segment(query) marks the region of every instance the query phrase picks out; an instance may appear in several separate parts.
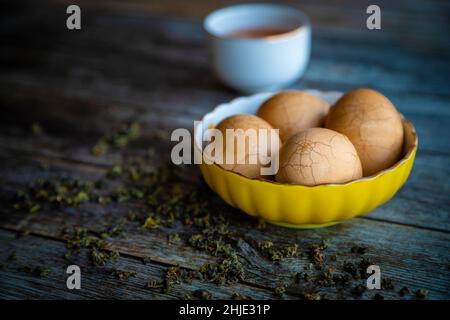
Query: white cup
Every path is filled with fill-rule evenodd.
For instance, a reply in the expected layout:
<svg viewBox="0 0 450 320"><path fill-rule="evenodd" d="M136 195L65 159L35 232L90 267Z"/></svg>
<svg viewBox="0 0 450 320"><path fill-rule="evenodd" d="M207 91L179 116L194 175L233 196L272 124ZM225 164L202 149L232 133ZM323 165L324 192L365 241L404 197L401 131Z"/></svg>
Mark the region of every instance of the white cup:
<svg viewBox="0 0 450 320"><path fill-rule="evenodd" d="M311 28L307 16L299 10L288 6L271 4L242 4L223 8L210 13L204 20L204 28L211 38L213 65L214 69L218 76L226 85L246 93L251 93L275 90L294 82L303 74L309 61L311 42ZM229 36L234 32L258 28L280 28L288 30L287 32L258 38L241 38Z"/></svg>

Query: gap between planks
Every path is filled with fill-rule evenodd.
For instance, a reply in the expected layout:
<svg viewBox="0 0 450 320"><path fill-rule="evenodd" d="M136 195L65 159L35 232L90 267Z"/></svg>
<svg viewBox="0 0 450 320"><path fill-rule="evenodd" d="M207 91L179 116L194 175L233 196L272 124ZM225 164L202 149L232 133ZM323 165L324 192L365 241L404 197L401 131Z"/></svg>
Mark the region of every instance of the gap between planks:
<svg viewBox="0 0 450 320"><path fill-rule="evenodd" d="M197 269L186 266L180 266L177 264L169 264L171 263L155 260L147 257L148 261L156 265L163 267L177 267L193 271L197 271ZM31 232L28 235L39 238L57 242L60 243L65 243L67 242L63 239L45 234L41 233ZM269 292L273 292L273 288L265 286L260 284L247 281L238 281L237 283L256 289L260 289ZM121 251L122 250L118 249L121 257L129 258L137 261L142 262L142 257L133 255L129 253ZM10 227L0 226L0 230L8 232L15 233L20 232L20 230ZM289 296L297 298L302 298L302 295L295 292L291 292L288 288L285 293ZM107 247L103 249L109 252L113 251Z"/></svg>
<svg viewBox="0 0 450 320"><path fill-rule="evenodd" d="M106 164L90 163L85 161L68 158L59 157L55 156L50 156L34 151L32 152L28 151L28 153L31 157L32 160L45 162L49 164L56 165L63 165L63 166L68 164L77 166L84 169L100 173L105 173L110 166ZM426 227L419 225L406 223L397 221L387 220L366 215L363 215L352 218L355 219L362 219L370 221L375 221L388 224L393 224L402 227L407 227L449 234L450 231L434 227ZM4 146L0 146L1 149L9 149L10 151L17 152L17 150L13 148L8 148Z"/></svg>

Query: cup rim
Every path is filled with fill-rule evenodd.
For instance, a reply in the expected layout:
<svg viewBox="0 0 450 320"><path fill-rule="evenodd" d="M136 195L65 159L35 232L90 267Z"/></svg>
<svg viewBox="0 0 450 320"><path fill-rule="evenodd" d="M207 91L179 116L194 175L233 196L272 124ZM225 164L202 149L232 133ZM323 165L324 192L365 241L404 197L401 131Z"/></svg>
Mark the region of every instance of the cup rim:
<svg viewBox="0 0 450 320"><path fill-rule="evenodd" d="M269 3L246 3L242 4L239 4L227 6L222 7L211 12L203 19L203 28L206 33L211 37L217 39L229 41L249 42L270 41L281 41L286 39L307 29L310 29L310 21L308 17L304 12L297 8L293 6L281 4ZM225 11L233 9L242 8L244 7L276 7L282 9L287 9L291 11L295 11L296 15L298 15L302 21L301 25L289 31L278 34L254 38L235 38L225 35L219 35L211 29L209 25L214 18Z"/></svg>

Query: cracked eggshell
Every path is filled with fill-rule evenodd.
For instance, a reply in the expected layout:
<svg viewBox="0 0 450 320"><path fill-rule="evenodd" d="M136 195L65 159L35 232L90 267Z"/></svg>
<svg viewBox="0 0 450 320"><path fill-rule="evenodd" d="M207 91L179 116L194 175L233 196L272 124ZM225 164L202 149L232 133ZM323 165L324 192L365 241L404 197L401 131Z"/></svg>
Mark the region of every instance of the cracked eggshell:
<svg viewBox="0 0 450 320"><path fill-rule="evenodd" d="M306 129L316 127L322 127L325 117L328 112L330 106L328 102L314 95L302 91L288 90L276 94L263 103L256 114L276 128L280 129L280 137L283 143L290 137L295 134Z"/></svg>
<svg viewBox="0 0 450 320"><path fill-rule="evenodd" d="M278 146L271 146L269 132L268 132L266 144L266 148L263 150L258 150L258 139L257 143L251 144L247 138L245 141L245 150L240 150L244 158L245 159L238 159L246 164L237 164L238 148L237 140L243 135L238 133L234 140L234 154L235 164L218 164L225 169L236 172L250 178L261 178L260 171L262 165L259 160L259 153L270 156L276 156L279 151L279 146L282 146L277 134ZM227 151L226 147L227 143L226 133L226 129L243 129L244 131L248 129L253 129L257 130L262 129L273 130L272 126L264 120L254 115L246 114L240 114L238 115L234 115L226 118L219 123L216 128L222 132L223 138L223 154L224 160ZM252 154L258 154L258 163L254 164L249 164L249 156Z"/></svg>
<svg viewBox="0 0 450 320"><path fill-rule="evenodd" d="M280 160L279 170L276 176L276 180L281 183L299 184L309 186L334 183L345 183L362 177L362 168L360 160L353 145L347 137L337 132L323 128L312 128L301 132L291 137L282 147L279 154Z"/></svg>
<svg viewBox="0 0 450 320"><path fill-rule="evenodd" d="M393 104L383 95L375 90L367 89L355 89L342 96L330 110L326 120L326 127L341 133L348 137L355 147L361 160L364 176L369 176L374 174L393 165L400 159L402 151L404 135L402 121L400 116Z"/></svg>

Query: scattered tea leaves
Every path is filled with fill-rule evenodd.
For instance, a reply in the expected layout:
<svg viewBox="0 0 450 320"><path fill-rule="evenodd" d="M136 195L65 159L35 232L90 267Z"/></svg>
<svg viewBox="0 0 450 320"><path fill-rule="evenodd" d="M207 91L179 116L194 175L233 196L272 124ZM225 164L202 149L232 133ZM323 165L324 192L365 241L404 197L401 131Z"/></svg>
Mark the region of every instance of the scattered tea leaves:
<svg viewBox="0 0 450 320"><path fill-rule="evenodd" d="M229 252L228 257L224 259L217 263L209 264L211 263L206 263L199 268L199 272L204 280L216 283L221 285L226 284L233 283L244 280L245 276L243 268L239 260L234 252Z"/></svg>
<svg viewBox="0 0 450 320"><path fill-rule="evenodd" d="M172 287L176 284L182 283L181 282L181 280L180 271L178 267L170 267L166 269L166 272L164 277L163 288L164 293L168 293Z"/></svg>
<svg viewBox="0 0 450 320"><path fill-rule="evenodd" d="M420 289L416 291L415 292L415 297L421 299L423 299L427 297L429 292L427 289Z"/></svg>
<svg viewBox="0 0 450 320"><path fill-rule="evenodd" d="M134 120L133 122L127 123L114 130L114 131L101 137L93 147L90 152L95 156L100 156L108 152L109 148L122 148L127 145L132 141L138 138L140 134L140 124Z"/></svg>
<svg viewBox="0 0 450 320"><path fill-rule="evenodd" d="M343 269L343 271L347 272L349 274L356 280L366 278L367 274L366 271L369 266L374 264L370 259L366 258L362 258L358 263L349 261L344 262ZM387 281L385 285L389 285L389 281Z"/></svg>
<svg viewBox="0 0 450 320"><path fill-rule="evenodd" d="M258 249L268 258L273 261L280 261L286 258L296 257L299 253L299 248L298 244L288 245L282 246L275 248L271 241L262 241L257 243Z"/></svg>
<svg viewBox="0 0 450 320"><path fill-rule="evenodd" d="M332 272L329 267L329 269L328 269L320 274L316 280L315 283L322 287L324 287L331 286L335 284L334 279L333 273Z"/></svg>
<svg viewBox="0 0 450 320"><path fill-rule="evenodd" d="M114 268L107 269L110 274L114 276L118 279L122 281L124 280L128 280L131 276L132 277L136 276L136 272L132 271L127 271Z"/></svg>
<svg viewBox="0 0 450 320"><path fill-rule="evenodd" d="M41 204L48 204L60 207L65 205L68 206L77 206L90 200L90 198L95 196L92 193L94 185L90 182L82 182L77 179L65 178L59 179L39 179L35 182L25 191L21 191L17 193L14 208L20 210L25 210L31 213L35 213L41 209Z"/></svg>
<svg viewBox="0 0 450 320"><path fill-rule="evenodd" d="M90 252L90 256L92 261L95 265L105 265L108 261L112 260L116 260L120 255L118 251L114 251L108 252L109 251L100 250L96 248L92 248Z"/></svg>
<svg viewBox="0 0 450 320"><path fill-rule="evenodd" d="M312 245L309 249L309 256L313 264L318 268L322 268L324 263L324 256L322 253L322 252L324 249L325 248L319 245Z"/></svg>
<svg viewBox="0 0 450 320"><path fill-rule="evenodd" d="M147 284L147 286L145 287L155 289L162 288L164 287L164 283L163 282L159 282L154 280L150 280Z"/></svg>
<svg viewBox="0 0 450 320"><path fill-rule="evenodd" d="M81 249L88 249L91 260L95 265L104 265L110 260L116 260L119 256L119 252L115 250L106 250L106 243L105 239L118 233L114 229L114 228L104 232L98 233L93 232L81 227L75 227L72 231L68 232L67 231L63 234L63 238L67 241L66 246L69 251L66 253L65 258L69 260L73 252L77 252Z"/></svg>
<svg viewBox="0 0 450 320"><path fill-rule="evenodd" d="M151 215L147 217L143 225L144 228L150 229L157 228L161 226L160 222L158 218L152 215Z"/></svg>
<svg viewBox="0 0 450 320"><path fill-rule="evenodd" d="M107 173L107 177L112 179L117 178L121 176L122 176L123 172L123 168L121 164L115 164L110 167Z"/></svg>
<svg viewBox="0 0 450 320"><path fill-rule="evenodd" d="M135 121L133 121L114 134L112 137L112 144L116 147L121 147L127 145L129 142L138 138L140 134L141 126L139 122Z"/></svg>
<svg viewBox="0 0 450 320"><path fill-rule="evenodd" d="M176 230L184 226L189 234L172 232L168 236L168 243L173 244L186 241L187 245L197 250L203 251L214 257L197 270L188 270L177 267L168 267L161 281L152 280L145 284L148 288L161 289L165 292L169 292L173 286L182 282L191 283L193 279L211 282L221 285L233 283L245 280L245 272L237 250L241 235L233 234L228 225L228 219L220 212L221 208L210 200L211 195L204 185L188 188L180 176L180 168L172 165L164 165L157 169L146 166L145 158L137 157L111 166L102 180L94 182L82 182L76 179L64 177L50 180L38 180L29 188L18 196L14 207L33 213L49 206L61 207L66 206L74 207L87 202L94 202L102 205L120 203L130 204L130 209L123 218L124 221L135 222L134 227L141 226L150 229L162 227L167 228L176 226ZM367 247L356 245L345 249L344 256L352 256L351 261L339 262L339 253L328 254L326 250L329 245L327 241L305 247L304 257L310 258L302 271L295 276L295 283L309 286L308 290L333 286L337 288L348 287L353 295L360 297L366 288L362 285L356 285L352 283L367 277L366 269L372 262L365 257L359 260L354 260L355 256L347 253L362 255L367 252ZM64 234L68 251L64 257L69 260L74 252L86 249L93 264L102 265L119 256L118 252L110 249L107 245L107 239L121 233L121 224L112 226L103 232L96 232L82 228L76 228ZM92 150L94 154L101 155L109 150L122 148L139 136L139 125L131 123L101 138ZM278 263L284 259L297 257L301 254L299 244L278 244L271 241L256 242L256 249L269 260ZM125 280L136 275L132 272L112 268L106 270L120 280ZM302 293L304 299L317 300L322 298L319 293ZM192 294L198 298L211 298L207 291L201 290ZM387 279L382 282L383 289L390 290L394 288L392 282ZM285 286L274 288L274 293L281 298L285 292ZM264 220L256 220L256 228L260 230L267 228ZM233 299L249 298L234 292ZM144 264L149 263L150 257L142 259ZM426 297L425 291L414 294ZM329 265L339 266L337 271Z"/></svg>

